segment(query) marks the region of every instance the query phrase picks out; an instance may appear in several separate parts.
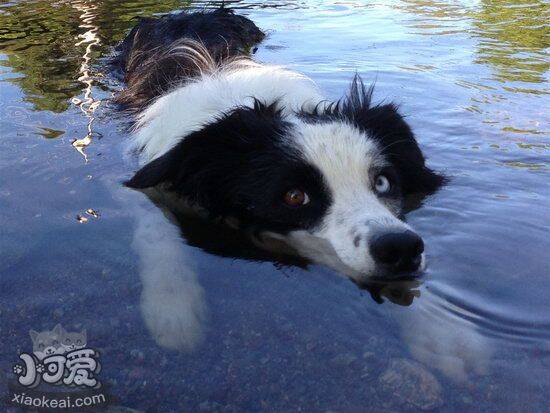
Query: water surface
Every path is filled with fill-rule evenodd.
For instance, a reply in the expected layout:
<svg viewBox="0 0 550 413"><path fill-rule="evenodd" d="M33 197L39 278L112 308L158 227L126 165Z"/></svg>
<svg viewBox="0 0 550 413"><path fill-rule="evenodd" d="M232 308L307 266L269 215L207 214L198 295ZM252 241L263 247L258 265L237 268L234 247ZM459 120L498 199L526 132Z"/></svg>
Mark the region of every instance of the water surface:
<svg viewBox="0 0 550 413"><path fill-rule="evenodd" d="M368 292L327 268L290 266L243 258L201 247L202 223L182 222L184 236L146 196L120 186L136 166L123 152L125 118L117 117L108 99L121 87L105 68L105 59L139 16L167 12L190 6L183 1L30 1L3 2L0 6L0 244L0 387L4 389L19 351L30 349L29 329L50 329L59 322L69 329L87 328L90 343L102 352L102 377L121 406L149 412L210 411L384 411L432 409L443 411L547 411L550 404L550 264L550 217L549 5L543 1L440 1L228 2L270 34L254 54L257 60L285 65L311 76L332 99L341 96L356 71L368 82L376 82L375 100L399 102L433 167L451 176L451 184L407 217L427 242L428 270L417 283L380 285ZM194 314L170 319L170 334L155 340L155 309L173 308L173 314ZM167 298L147 296L149 273L163 273L174 294ZM90 208L99 213L97 218L86 212Z"/></svg>

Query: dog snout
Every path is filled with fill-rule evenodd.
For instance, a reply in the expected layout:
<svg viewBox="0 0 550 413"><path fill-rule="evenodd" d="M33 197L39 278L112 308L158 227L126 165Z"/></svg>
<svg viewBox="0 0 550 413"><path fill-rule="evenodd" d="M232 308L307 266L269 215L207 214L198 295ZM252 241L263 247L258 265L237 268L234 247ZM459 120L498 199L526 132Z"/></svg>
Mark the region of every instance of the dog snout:
<svg viewBox="0 0 550 413"><path fill-rule="evenodd" d="M410 230L396 232L386 232L374 235L370 244L370 251L375 261L379 264L393 273L413 272L419 269L422 260L421 256L424 250L424 244L422 238Z"/></svg>

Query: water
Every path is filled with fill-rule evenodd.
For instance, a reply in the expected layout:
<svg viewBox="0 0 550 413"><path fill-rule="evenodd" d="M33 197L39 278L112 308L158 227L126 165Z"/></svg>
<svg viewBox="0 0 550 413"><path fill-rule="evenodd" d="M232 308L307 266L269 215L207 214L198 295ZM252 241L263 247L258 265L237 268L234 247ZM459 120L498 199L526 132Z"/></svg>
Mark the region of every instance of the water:
<svg viewBox="0 0 550 413"><path fill-rule="evenodd" d="M258 60L287 65L312 77L332 97L339 98L355 71L376 84L375 99L399 101L433 166L453 177L450 185L408 217L427 242L428 270L420 282L382 285L365 292L343 277L319 265L304 268L231 257L231 252L205 253L196 223L185 223L189 247L150 199L120 186L136 166L122 154L126 120L116 117L108 99L120 86L105 69L104 58L132 25L134 16L166 12L187 6L181 1L34 1L2 2L0 16L0 388L4 390L20 351L30 351L29 329L46 330L59 323L69 330L87 328L89 345L101 351L101 378L119 405L146 412L194 411L383 411L433 409L444 411L548 411L550 404L550 262L550 204L549 169L550 91L548 87L549 7L544 1L439 1L239 2L231 3L270 34L254 54ZM147 294L146 271L165 271L173 289L172 299L160 304ZM156 341L150 333L161 316L150 309L175 307L174 314L196 314L172 319L170 334ZM172 234L172 245L161 244L162 235ZM184 343L179 352L161 346ZM91 208L99 214L98 218L85 211Z"/></svg>

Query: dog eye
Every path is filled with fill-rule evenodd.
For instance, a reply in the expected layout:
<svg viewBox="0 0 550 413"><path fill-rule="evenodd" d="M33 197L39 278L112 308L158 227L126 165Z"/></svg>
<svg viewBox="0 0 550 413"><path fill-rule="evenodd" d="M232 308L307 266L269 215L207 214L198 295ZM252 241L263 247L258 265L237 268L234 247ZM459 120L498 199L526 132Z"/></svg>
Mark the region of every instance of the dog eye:
<svg viewBox="0 0 550 413"><path fill-rule="evenodd" d="M297 207L305 205L309 203L309 196L303 191L299 189L291 189L284 194L284 202L288 205L293 207Z"/></svg>
<svg viewBox="0 0 550 413"><path fill-rule="evenodd" d="M377 193L382 194L387 193L391 189L391 185L389 179L384 175L378 175L375 182L375 189Z"/></svg>

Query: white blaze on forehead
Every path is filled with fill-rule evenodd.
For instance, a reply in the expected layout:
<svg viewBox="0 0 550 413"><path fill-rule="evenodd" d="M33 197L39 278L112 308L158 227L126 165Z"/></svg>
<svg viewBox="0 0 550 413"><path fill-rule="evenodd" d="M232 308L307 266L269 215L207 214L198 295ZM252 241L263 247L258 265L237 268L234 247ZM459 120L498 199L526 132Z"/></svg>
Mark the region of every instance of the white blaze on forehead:
<svg viewBox="0 0 550 413"><path fill-rule="evenodd" d="M342 201L334 197L337 194L356 194L363 189L370 188L369 175L369 168L384 165L384 159L380 156L376 142L352 125L342 122L331 122L310 124L306 123L300 123L297 128L297 135L296 142L305 159L320 170L330 190L333 195L333 202Z"/></svg>
<svg viewBox="0 0 550 413"><path fill-rule="evenodd" d="M317 261L321 260L334 268L344 267L352 270L347 274L357 279L373 273L377 267L369 250L370 236L380 230L408 229L407 225L398 219L378 197L371 184L371 169L389 165L380 152L376 141L352 125L342 122L336 122L311 124L298 122L295 128L295 143L305 160L319 169L331 195L331 204L319 226L311 230L295 231L289 234L288 240L298 251L305 251L307 256Z"/></svg>

